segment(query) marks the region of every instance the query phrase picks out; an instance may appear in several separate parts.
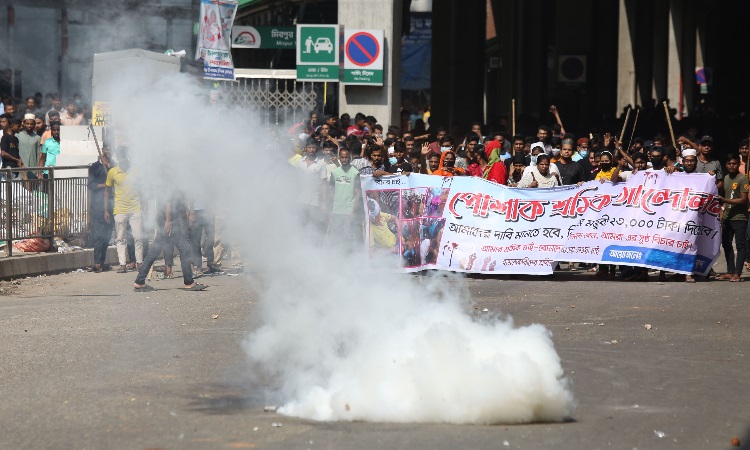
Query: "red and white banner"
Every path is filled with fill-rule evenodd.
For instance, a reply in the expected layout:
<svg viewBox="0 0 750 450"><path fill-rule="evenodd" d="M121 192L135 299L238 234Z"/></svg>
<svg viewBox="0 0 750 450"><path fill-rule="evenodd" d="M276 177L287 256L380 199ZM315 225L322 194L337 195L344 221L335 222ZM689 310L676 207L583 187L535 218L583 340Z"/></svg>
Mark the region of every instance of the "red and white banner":
<svg viewBox="0 0 750 450"><path fill-rule="evenodd" d="M706 174L665 173L660 171L644 171L632 176L627 183L591 182L585 184L546 189L528 189L508 188L477 177L441 177L416 174L380 178L362 177L365 210L368 218L366 232L371 253L392 254L404 271L435 269L465 272L511 274L551 274L557 261L598 263L645 267L685 274L707 274L720 252L720 205L714 178Z"/></svg>

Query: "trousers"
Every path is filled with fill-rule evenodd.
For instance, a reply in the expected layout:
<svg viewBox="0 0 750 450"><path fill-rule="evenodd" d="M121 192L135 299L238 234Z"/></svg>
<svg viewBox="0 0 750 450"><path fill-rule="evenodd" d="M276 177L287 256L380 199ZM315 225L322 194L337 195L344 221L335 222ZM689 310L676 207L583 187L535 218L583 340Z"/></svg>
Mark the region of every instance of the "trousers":
<svg viewBox="0 0 750 450"><path fill-rule="evenodd" d="M163 251L167 252L176 246L179 252L181 268L185 285L189 285L193 283L193 275L191 265L191 247L188 241L187 236L186 228L182 221L172 223L172 229L170 235L164 231L163 226L158 226L155 238L152 245L149 246L149 251L145 258L136 278L136 283L140 285L145 284L147 275L156 260Z"/></svg>
<svg viewBox="0 0 750 450"><path fill-rule="evenodd" d="M127 225L130 224L131 230L134 240L136 263L142 263L143 259L142 220L141 212L136 213L116 214L114 216L115 220L116 242L119 264L124 266L127 261L127 241L126 237Z"/></svg>

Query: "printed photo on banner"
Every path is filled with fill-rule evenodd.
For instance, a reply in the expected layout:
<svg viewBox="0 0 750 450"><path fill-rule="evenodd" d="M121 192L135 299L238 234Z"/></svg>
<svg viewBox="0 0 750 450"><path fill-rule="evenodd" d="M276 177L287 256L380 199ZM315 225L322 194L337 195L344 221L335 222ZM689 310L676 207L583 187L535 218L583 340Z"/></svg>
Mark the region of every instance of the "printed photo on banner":
<svg viewBox="0 0 750 450"><path fill-rule="evenodd" d="M370 254L378 253L398 254L399 250L398 244L399 226L398 211L399 213L399 190L386 190L382 191L370 191L366 192L367 211L368 218L367 225L367 233L369 241Z"/></svg>
<svg viewBox="0 0 750 450"><path fill-rule="evenodd" d="M445 219L439 218L423 218L421 221L421 229L420 236L421 240L420 247L420 259L423 266L436 265L439 249L439 244L441 240L445 223Z"/></svg>
<svg viewBox="0 0 750 450"><path fill-rule="evenodd" d="M401 217L405 219L411 219L421 217L424 213L425 205L425 201L427 193L427 189L406 189L402 191Z"/></svg>
<svg viewBox="0 0 750 450"><path fill-rule="evenodd" d="M447 202L450 189L444 188L431 188L427 190L426 200L425 198L426 211L425 216L430 217L442 217Z"/></svg>
<svg viewBox="0 0 750 450"><path fill-rule="evenodd" d="M423 264L420 257L420 243L421 245L420 234L421 222L419 219L401 220L401 234L400 241L401 253L403 260L403 266L407 268L420 266Z"/></svg>

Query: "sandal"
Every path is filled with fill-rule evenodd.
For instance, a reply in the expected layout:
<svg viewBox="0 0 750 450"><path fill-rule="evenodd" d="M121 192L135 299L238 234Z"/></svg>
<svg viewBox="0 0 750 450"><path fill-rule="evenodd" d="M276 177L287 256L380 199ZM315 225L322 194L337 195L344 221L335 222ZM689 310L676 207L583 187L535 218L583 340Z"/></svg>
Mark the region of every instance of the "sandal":
<svg viewBox="0 0 750 450"><path fill-rule="evenodd" d="M730 282L741 282L745 281L740 277L742 276L736 275L729 279Z"/></svg>
<svg viewBox="0 0 750 450"><path fill-rule="evenodd" d="M695 278L694 278L690 275L686 275L685 282L688 283L694 283L696 282Z"/></svg>
<svg viewBox="0 0 750 450"><path fill-rule="evenodd" d="M147 284L144 285L140 287L134 287L134 291L137 292L149 292L156 291L157 289Z"/></svg>
<svg viewBox="0 0 750 450"><path fill-rule="evenodd" d="M714 280L721 281L727 281L732 279L734 275L726 273L724 274L715 276L714 279Z"/></svg>
<svg viewBox="0 0 750 450"><path fill-rule="evenodd" d="M182 290L191 291L201 291L205 290L209 286L198 283L194 283L191 287L183 287Z"/></svg>
<svg viewBox="0 0 750 450"><path fill-rule="evenodd" d="M127 271L128 271L126 266L120 266L116 272L117 273L127 273Z"/></svg>

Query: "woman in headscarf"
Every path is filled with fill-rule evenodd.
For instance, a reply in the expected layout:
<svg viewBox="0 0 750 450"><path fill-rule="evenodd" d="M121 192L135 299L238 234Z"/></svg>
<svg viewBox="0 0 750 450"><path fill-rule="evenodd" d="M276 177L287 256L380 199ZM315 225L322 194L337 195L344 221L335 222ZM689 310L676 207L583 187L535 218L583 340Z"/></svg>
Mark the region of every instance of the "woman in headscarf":
<svg viewBox="0 0 750 450"><path fill-rule="evenodd" d="M494 140L487 143L485 151L488 156L488 163L484 173L483 178L505 186L507 179L507 169L500 156L502 146L499 141Z"/></svg>
<svg viewBox="0 0 750 450"><path fill-rule="evenodd" d="M449 177L456 175L467 175L464 169L455 166L456 160L456 153L451 150L442 153L438 170L432 171L432 175L436 175L440 176Z"/></svg>

